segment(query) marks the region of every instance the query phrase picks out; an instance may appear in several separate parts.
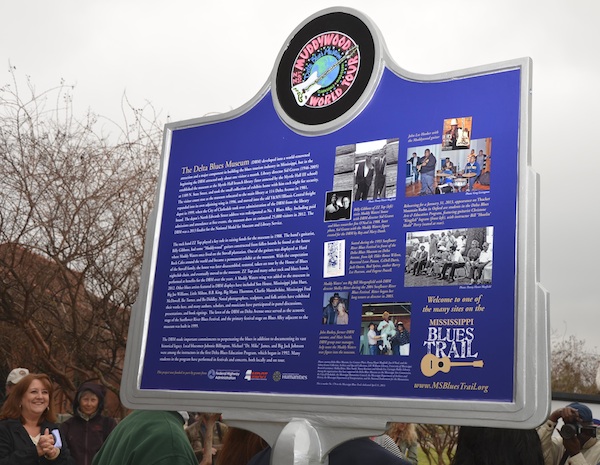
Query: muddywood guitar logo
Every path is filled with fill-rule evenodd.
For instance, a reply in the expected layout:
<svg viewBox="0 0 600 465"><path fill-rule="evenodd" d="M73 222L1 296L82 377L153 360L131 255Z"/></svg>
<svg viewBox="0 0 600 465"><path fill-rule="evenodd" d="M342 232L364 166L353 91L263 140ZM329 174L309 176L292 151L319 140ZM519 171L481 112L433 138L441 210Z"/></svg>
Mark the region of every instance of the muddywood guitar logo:
<svg viewBox="0 0 600 465"><path fill-rule="evenodd" d="M294 129L304 133L311 132L330 131L351 121L376 88L375 81L379 78L379 74L375 75L376 51L374 36L368 26L360 17L348 12L331 11L310 19L295 32L283 49L273 77L273 92L275 108L284 122Z"/></svg>
<svg viewBox="0 0 600 465"><path fill-rule="evenodd" d="M349 36L340 32L331 31L316 35L304 45L294 61L291 76L291 91L297 105L309 108L321 108L326 107L334 103L344 96L353 85L360 69L360 51L356 42Z"/></svg>

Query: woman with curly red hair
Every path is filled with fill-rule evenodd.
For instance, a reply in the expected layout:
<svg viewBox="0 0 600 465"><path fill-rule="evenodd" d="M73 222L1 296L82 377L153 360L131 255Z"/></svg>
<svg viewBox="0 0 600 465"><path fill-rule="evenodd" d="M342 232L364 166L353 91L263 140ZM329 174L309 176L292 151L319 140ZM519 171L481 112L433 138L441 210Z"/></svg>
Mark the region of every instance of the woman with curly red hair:
<svg viewBox="0 0 600 465"><path fill-rule="evenodd" d="M67 465L71 463L71 458L67 445L61 439L52 403L53 385L48 376L44 374L29 374L22 379L14 387L4 404L0 413L0 464L38 465L43 464Z"/></svg>

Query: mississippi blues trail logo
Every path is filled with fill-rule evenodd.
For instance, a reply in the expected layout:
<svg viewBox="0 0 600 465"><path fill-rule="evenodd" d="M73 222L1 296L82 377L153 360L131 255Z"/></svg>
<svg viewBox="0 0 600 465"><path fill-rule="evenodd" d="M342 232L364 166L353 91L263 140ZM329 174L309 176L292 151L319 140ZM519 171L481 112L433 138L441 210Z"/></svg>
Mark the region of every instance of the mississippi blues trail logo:
<svg viewBox="0 0 600 465"><path fill-rule="evenodd" d="M453 366L464 366L480 368L484 366L484 360L472 360L478 357L479 353L474 350L475 335L474 320L469 318L458 318L454 319L431 319L427 339L423 344L427 349L427 354L421 359L421 373L430 378L440 372L448 373Z"/></svg>
<svg viewBox="0 0 600 465"><path fill-rule="evenodd" d="M291 91L297 105L312 108L322 108L332 104L344 96L353 84L360 69L360 52L357 43L349 36L340 32L331 31L320 34L314 37L306 43L295 59L291 75Z"/></svg>

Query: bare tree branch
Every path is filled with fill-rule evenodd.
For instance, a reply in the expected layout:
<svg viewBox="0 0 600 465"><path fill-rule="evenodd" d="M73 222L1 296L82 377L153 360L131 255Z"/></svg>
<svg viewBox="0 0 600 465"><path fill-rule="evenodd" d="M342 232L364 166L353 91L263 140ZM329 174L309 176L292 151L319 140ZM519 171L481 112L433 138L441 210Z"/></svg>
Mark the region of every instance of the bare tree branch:
<svg viewBox="0 0 600 465"><path fill-rule="evenodd" d="M115 393L119 388L131 306L137 296L147 220L152 208L158 167L162 129L151 106L129 110L131 117L122 129L90 112L81 119L74 118L72 107L72 88L64 83L39 94L28 80L28 96L21 94L13 71L13 83L0 88L0 257L0 348L10 366L23 366L50 374L68 397L72 397L78 384L89 379L99 380ZM107 124L117 131L116 141L101 133Z"/></svg>

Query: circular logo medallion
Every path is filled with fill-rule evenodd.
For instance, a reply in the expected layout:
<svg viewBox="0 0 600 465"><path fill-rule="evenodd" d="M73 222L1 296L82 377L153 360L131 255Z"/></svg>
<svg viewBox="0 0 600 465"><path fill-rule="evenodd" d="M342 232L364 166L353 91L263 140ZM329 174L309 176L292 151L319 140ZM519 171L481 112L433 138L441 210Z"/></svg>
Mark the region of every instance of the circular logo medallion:
<svg viewBox="0 0 600 465"><path fill-rule="evenodd" d="M360 70L360 52L359 47L354 40L345 34L333 31L329 31L314 37L306 43L294 61L291 77L291 92L296 101L297 105L313 108L321 108L331 105L347 94Z"/></svg>
<svg viewBox="0 0 600 465"><path fill-rule="evenodd" d="M287 46L283 48L274 79L273 94L276 108L283 120L289 125L302 131L330 130L335 126L339 127L354 116L353 112L360 100L368 98L365 91L371 81L375 66L375 54L376 50L374 37L366 23L356 15L345 11L330 11L309 20L292 36ZM370 86L375 89L375 83Z"/></svg>

